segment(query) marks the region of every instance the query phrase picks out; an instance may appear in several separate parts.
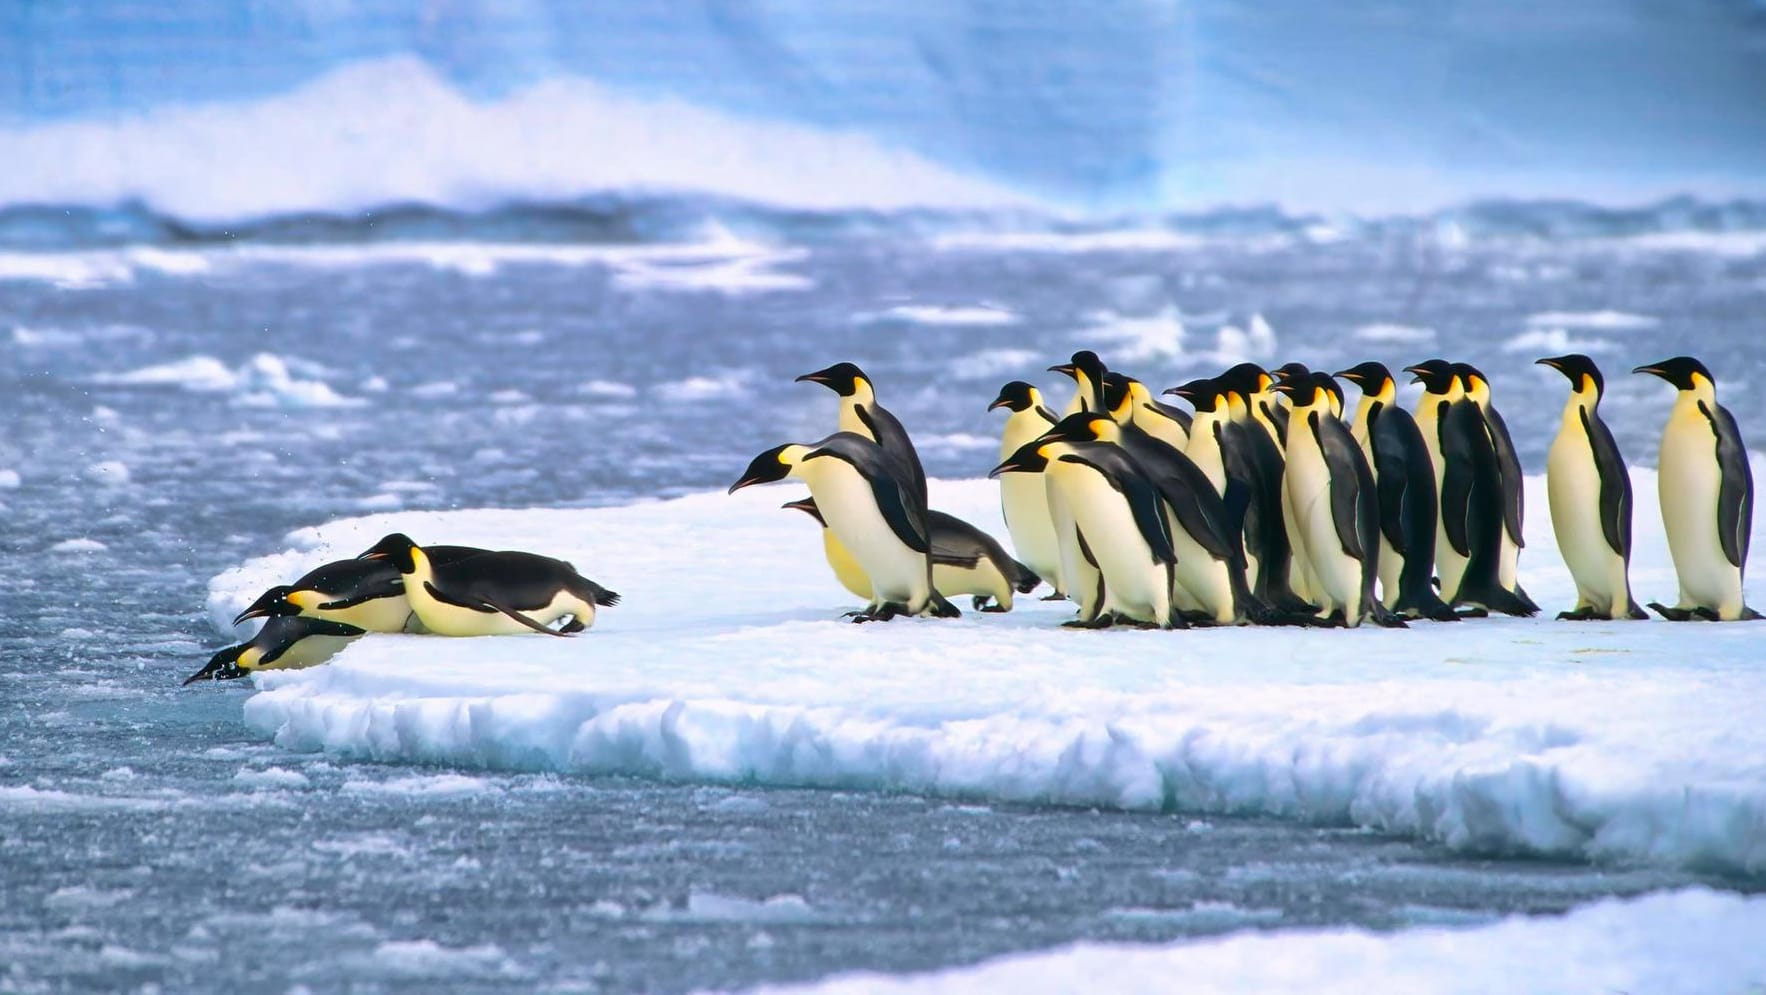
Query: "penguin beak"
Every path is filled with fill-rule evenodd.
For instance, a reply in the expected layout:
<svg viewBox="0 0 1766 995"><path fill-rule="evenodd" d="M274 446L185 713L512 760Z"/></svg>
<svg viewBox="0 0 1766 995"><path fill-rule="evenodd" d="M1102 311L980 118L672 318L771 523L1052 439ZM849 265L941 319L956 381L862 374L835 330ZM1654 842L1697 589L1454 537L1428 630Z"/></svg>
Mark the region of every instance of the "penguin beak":
<svg viewBox="0 0 1766 995"><path fill-rule="evenodd" d="M1358 386L1363 386L1359 375L1351 370L1345 370L1330 374L1335 378L1346 380Z"/></svg>
<svg viewBox="0 0 1766 995"><path fill-rule="evenodd" d="M1271 389L1275 392L1292 397L1297 386L1291 382L1280 382L1273 385Z"/></svg>
<svg viewBox="0 0 1766 995"><path fill-rule="evenodd" d="M999 408L1008 406L1010 403L1009 399L1002 394L990 404L987 409L990 412Z"/></svg>
<svg viewBox="0 0 1766 995"><path fill-rule="evenodd" d="M1009 458L999 464L990 471L988 475L990 479L996 478L1007 473L1016 472L1023 472L1028 468Z"/></svg>
<svg viewBox="0 0 1766 995"><path fill-rule="evenodd" d="M212 657L206 666L183 681L181 685L185 687L202 680L227 680L245 677L247 672L236 664L234 657L235 647L218 653Z"/></svg>
<svg viewBox="0 0 1766 995"><path fill-rule="evenodd" d="M1193 400L1194 396L1192 392L1181 386L1165 389L1161 394L1166 395L1177 396L1186 400Z"/></svg>
<svg viewBox="0 0 1766 995"><path fill-rule="evenodd" d="M1633 369L1632 374L1648 374L1666 378L1666 374L1658 367L1651 365L1644 365Z"/></svg>
<svg viewBox="0 0 1766 995"><path fill-rule="evenodd" d="M809 382L826 385L829 381L820 371L797 376L793 382Z"/></svg>
<svg viewBox="0 0 1766 995"><path fill-rule="evenodd" d="M726 494L733 494L737 491L746 487L764 482L756 477L745 477L730 485Z"/></svg>
<svg viewBox="0 0 1766 995"><path fill-rule="evenodd" d="M236 626L247 620L259 618L267 618L273 615L280 599L278 591L274 589L264 593L246 609L237 615L232 624Z"/></svg>
<svg viewBox="0 0 1766 995"><path fill-rule="evenodd" d="M1048 372L1056 372L1072 378L1077 378L1077 370L1074 364L1070 362L1052 366L1048 368Z"/></svg>

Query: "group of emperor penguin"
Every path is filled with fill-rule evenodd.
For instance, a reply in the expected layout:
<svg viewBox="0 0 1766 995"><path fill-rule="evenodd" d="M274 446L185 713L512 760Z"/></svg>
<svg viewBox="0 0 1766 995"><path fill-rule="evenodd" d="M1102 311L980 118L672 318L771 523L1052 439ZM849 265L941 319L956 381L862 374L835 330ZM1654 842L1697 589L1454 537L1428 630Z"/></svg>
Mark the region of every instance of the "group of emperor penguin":
<svg viewBox="0 0 1766 995"><path fill-rule="evenodd" d="M1523 468L1486 376L1472 365L1435 358L1403 368L1424 391L1412 412L1397 405L1398 384L1385 364L1370 361L1329 375L1293 362L1271 371L1250 362L1164 391L1189 402L1193 412L1162 402L1143 382L1114 371L1089 349L1050 369L1073 380L1074 394L1059 414L1029 382L1006 383L990 407L1008 409L994 477L1000 478L1004 516L1018 560L970 524L928 508L923 468L900 422L878 403L873 383L856 366L843 362L797 379L825 385L841 396L837 432L815 443L780 445L757 456L730 490L795 477L808 484L812 496L783 506L807 512L821 526L826 557L842 585L867 602L854 621L960 614L947 597L970 594L979 610L1004 611L1043 580L1078 607L1070 627L1227 625L1386 626L1502 614L1531 617L1541 609L1518 583L1524 519ZM1662 439L1659 474L1664 525L1681 586L1677 603L1648 605L1671 621L1759 618L1742 600L1742 583L1752 516L1752 479L1734 418L1716 402L1714 378L1696 359L1681 356L1635 369L1668 380L1680 392ZM1565 620L1643 618L1630 590L1631 489L1626 464L1597 410L1605 381L1589 357L1575 354L1538 360L1566 376L1572 386L1548 463L1547 486L1554 531L1579 593ZM1351 412L1339 379L1360 389Z"/></svg>
<svg viewBox="0 0 1766 995"><path fill-rule="evenodd" d="M271 587L234 619L234 626L259 617L266 622L251 639L215 653L206 666L183 682L238 679L256 670L305 668L324 662L348 644L370 632L466 636L535 633L569 637L593 625L597 608L618 605L621 596L582 576L569 562L533 553L452 545L419 546L406 535L394 532L355 558L325 563L289 584Z"/></svg>

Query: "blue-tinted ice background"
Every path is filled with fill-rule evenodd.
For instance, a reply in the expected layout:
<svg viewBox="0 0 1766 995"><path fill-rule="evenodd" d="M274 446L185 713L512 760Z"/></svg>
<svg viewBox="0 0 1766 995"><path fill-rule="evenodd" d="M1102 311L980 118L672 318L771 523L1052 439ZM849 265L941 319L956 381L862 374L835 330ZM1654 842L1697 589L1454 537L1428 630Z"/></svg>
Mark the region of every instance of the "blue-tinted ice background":
<svg viewBox="0 0 1766 995"><path fill-rule="evenodd" d="M790 377L840 358L860 361L917 438L947 506L998 530L984 471L994 460L993 391L1083 346L1163 387L1241 359L1332 367L1452 353L1488 369L1530 470L1540 472L1563 389L1533 358L1582 349L1609 369L1608 417L1639 473L1639 595L1672 595L1648 473L1668 391L1622 370L1682 350L1705 357L1750 439L1766 424L1759 321L1766 304L1766 7L1589 1L1573 3L667 4L12 4L0 10L0 649L0 988L524 985L654 991L816 979L840 969L932 970L1081 940L1185 941L1138 956L1061 951L942 977L956 990L1100 978L1160 990L1171 974L1232 989L1267 964L1302 964L1347 986L1517 988L1504 959L1575 950L1588 988L1703 989L1759 980L1760 903L1686 888L1757 891L1766 861L1766 787L1752 630L1494 622L1406 634L1228 633L1070 641L1053 605L939 628L838 629L843 602L781 489L713 499L759 448L828 430L831 399ZM579 641L364 641L326 669L243 687L176 688L221 643L238 598L387 528L557 552L629 596ZM1554 610L1569 594L1536 489L1523 579Z"/></svg>

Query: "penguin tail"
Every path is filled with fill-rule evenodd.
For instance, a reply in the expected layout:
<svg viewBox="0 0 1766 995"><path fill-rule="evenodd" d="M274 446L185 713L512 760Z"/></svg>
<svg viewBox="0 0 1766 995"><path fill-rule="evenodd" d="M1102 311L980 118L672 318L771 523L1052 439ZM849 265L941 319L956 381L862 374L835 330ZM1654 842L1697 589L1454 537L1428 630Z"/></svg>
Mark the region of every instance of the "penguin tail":
<svg viewBox="0 0 1766 995"><path fill-rule="evenodd" d="M1649 616L1634 600L1629 602L1627 612L1625 617L1630 620L1646 620Z"/></svg>
<svg viewBox="0 0 1766 995"><path fill-rule="evenodd" d="M571 583L571 593L581 599L600 607L617 606L622 598L617 592L607 589L596 583L579 575Z"/></svg>
<svg viewBox="0 0 1766 995"><path fill-rule="evenodd" d="M1749 607L1744 605L1737 620L1740 621L1749 621L1760 620L1766 617L1759 612Z"/></svg>

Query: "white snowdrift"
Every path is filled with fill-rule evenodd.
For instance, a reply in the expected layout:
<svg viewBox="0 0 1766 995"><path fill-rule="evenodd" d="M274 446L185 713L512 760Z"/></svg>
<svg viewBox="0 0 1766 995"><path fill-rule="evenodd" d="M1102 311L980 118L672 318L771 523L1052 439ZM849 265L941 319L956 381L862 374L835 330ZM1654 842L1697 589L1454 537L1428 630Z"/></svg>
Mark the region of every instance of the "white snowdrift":
<svg viewBox="0 0 1766 995"><path fill-rule="evenodd" d="M851 603L824 566L815 529L802 515L777 508L802 490L786 485L609 509L404 513L341 521L293 535L293 550L247 563L213 580L209 607L219 627L261 590L322 560L355 553L394 528L423 540L533 549L565 557L626 598L579 639L370 636L317 670L261 675L245 720L284 747L383 760L778 784L865 787L1017 801L1271 815L1413 835L1467 851L1658 863L1733 872L1766 870L1766 680L1756 624L1583 623L1498 619L1389 631L1199 630L1177 633L1061 630L1068 607L1023 598L1013 615L855 626L836 619ZM1572 587L1552 544L1542 480L1531 480L1523 583L1550 612L1570 605ZM1638 473L1634 585L1641 601L1675 592L1656 509L1654 475ZM934 482L934 503L1003 535L992 482Z"/></svg>
<svg viewBox="0 0 1766 995"><path fill-rule="evenodd" d="M1245 933L1216 940L1162 946L1076 945L1054 951L1008 956L979 965L906 978L857 973L799 987L767 987L756 992L828 995L872 995L1007 992L1028 995L1045 992L1185 993L1246 992L1362 995L1367 992L1446 993L1648 992L1657 994L1755 991L1766 975L1766 900L1691 889L1626 901L1609 900L1578 909L1561 918L1514 918L1476 929L1425 928L1385 935L1350 929L1265 935Z"/></svg>

